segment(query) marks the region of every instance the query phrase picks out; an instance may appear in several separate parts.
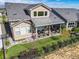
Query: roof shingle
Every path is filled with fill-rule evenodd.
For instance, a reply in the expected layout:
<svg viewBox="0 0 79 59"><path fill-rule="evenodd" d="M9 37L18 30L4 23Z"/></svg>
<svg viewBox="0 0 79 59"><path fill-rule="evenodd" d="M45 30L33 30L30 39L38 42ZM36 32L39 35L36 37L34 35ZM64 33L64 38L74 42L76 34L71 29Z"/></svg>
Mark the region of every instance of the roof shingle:
<svg viewBox="0 0 79 59"><path fill-rule="evenodd" d="M78 19L77 18L76 9L70 8L52 8L60 14L60 15L66 19L66 21L70 22L71 21L77 21Z"/></svg>

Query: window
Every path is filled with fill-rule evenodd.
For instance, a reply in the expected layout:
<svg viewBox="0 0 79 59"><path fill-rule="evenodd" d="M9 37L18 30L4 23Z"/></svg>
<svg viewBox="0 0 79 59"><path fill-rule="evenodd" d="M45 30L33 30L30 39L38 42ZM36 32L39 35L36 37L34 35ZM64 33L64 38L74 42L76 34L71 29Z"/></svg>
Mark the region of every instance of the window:
<svg viewBox="0 0 79 59"><path fill-rule="evenodd" d="M17 13L12 14L15 15L17 15Z"/></svg>
<svg viewBox="0 0 79 59"><path fill-rule="evenodd" d="M30 27L26 27L26 31L27 33L31 32L31 31Z"/></svg>
<svg viewBox="0 0 79 59"><path fill-rule="evenodd" d="M15 34L18 35L20 35L21 34L20 29L18 26L15 30Z"/></svg>
<svg viewBox="0 0 79 59"><path fill-rule="evenodd" d="M20 28L21 34L21 35L25 35L26 33L26 29L27 28L24 27Z"/></svg>
<svg viewBox="0 0 79 59"><path fill-rule="evenodd" d="M45 11L45 16L47 16L47 11Z"/></svg>
<svg viewBox="0 0 79 59"><path fill-rule="evenodd" d="M48 12L46 11L36 11L38 12L34 11L34 16L47 16Z"/></svg>
<svg viewBox="0 0 79 59"><path fill-rule="evenodd" d="M31 31L30 27L16 27L15 31L15 35L24 35L31 32Z"/></svg>
<svg viewBox="0 0 79 59"><path fill-rule="evenodd" d="M38 16L44 16L44 12L43 11L39 11L38 14Z"/></svg>
<svg viewBox="0 0 79 59"><path fill-rule="evenodd" d="M74 23L70 23L69 22L68 27L74 27Z"/></svg>
<svg viewBox="0 0 79 59"><path fill-rule="evenodd" d="M37 16L37 12L35 10L34 15L35 16Z"/></svg>
<svg viewBox="0 0 79 59"><path fill-rule="evenodd" d="M21 34L20 31L16 31L16 35L20 35Z"/></svg>

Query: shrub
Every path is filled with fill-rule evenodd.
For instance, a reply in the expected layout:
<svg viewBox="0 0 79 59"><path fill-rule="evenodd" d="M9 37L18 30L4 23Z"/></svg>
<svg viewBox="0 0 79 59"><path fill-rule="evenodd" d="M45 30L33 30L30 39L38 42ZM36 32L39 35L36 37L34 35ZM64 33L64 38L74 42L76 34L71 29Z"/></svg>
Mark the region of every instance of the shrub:
<svg viewBox="0 0 79 59"><path fill-rule="evenodd" d="M9 59L20 59L16 56L13 56Z"/></svg>
<svg viewBox="0 0 79 59"><path fill-rule="evenodd" d="M10 45L10 41L9 40L5 40L5 45L8 46Z"/></svg>
<svg viewBox="0 0 79 59"><path fill-rule="evenodd" d="M78 28L74 28L71 30L77 33L79 32L79 27Z"/></svg>
<svg viewBox="0 0 79 59"><path fill-rule="evenodd" d="M58 40L59 38L59 36L52 36L54 37L49 37L54 40Z"/></svg>
<svg viewBox="0 0 79 59"><path fill-rule="evenodd" d="M42 56L40 55L44 54L44 50L42 46L41 48L37 48L38 54L38 55Z"/></svg>

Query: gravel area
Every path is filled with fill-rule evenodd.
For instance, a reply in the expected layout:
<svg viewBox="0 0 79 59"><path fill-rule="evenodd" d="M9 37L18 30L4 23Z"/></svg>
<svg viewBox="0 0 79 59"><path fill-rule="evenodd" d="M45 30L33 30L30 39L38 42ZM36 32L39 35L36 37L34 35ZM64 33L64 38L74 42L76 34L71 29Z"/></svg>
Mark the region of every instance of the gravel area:
<svg viewBox="0 0 79 59"><path fill-rule="evenodd" d="M59 50L52 53L48 55L41 59L79 59L79 43L77 43L71 46L65 47L61 49L59 49Z"/></svg>

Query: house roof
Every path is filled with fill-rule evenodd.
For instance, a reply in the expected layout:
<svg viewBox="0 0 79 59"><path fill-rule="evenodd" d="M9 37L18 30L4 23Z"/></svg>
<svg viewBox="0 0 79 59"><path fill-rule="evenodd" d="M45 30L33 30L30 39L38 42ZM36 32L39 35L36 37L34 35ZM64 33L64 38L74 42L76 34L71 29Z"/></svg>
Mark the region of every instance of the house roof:
<svg viewBox="0 0 79 59"><path fill-rule="evenodd" d="M43 4L29 4L15 3L6 3L5 5L7 12L7 16L10 22L11 21L19 21L32 20L33 24L34 23L36 27L40 26L44 26L53 24L57 24L64 23L64 21L57 16L52 12L50 11L51 12L49 17L41 18L31 18L29 14L25 14L24 9L28 10L26 9L32 9L37 7L41 5L49 9L50 9L50 8Z"/></svg>
<svg viewBox="0 0 79 59"><path fill-rule="evenodd" d="M39 4L30 4L30 5L26 7L26 9L31 10L32 10L40 6L42 6L48 9L49 10L50 10L52 9L47 6L41 3L37 3Z"/></svg>
<svg viewBox="0 0 79 59"><path fill-rule="evenodd" d="M10 22L11 21L16 21L20 20L18 21L25 20L30 20L30 16L25 14L24 9L24 8L28 6L28 4L16 3L6 3L5 5L7 12L7 16Z"/></svg>
<svg viewBox="0 0 79 59"><path fill-rule="evenodd" d="M30 20L30 15L29 15L24 12L25 8L27 11L29 9L30 10L35 8L41 5L47 7L45 8L51 9L49 7L45 5L40 3L41 4L29 4L17 3L5 3L5 7L7 11L7 16L10 22L11 21L17 21L26 20Z"/></svg>
<svg viewBox="0 0 79 59"><path fill-rule="evenodd" d="M52 23L49 17L45 18L47 17L43 18L33 18L32 21L34 23L35 27L44 26L49 25L53 24Z"/></svg>
<svg viewBox="0 0 79 59"><path fill-rule="evenodd" d="M59 24L66 23L64 21L53 13L51 11L50 17L49 17L53 25L54 24Z"/></svg>
<svg viewBox="0 0 79 59"><path fill-rule="evenodd" d="M19 21L21 22L16 22L12 24L11 23L11 27L14 27L22 23L24 23L31 24L29 22L25 21Z"/></svg>
<svg viewBox="0 0 79 59"><path fill-rule="evenodd" d="M78 20L76 12L76 9L70 8L53 8L56 12L60 14L67 22L73 21L77 21Z"/></svg>
<svg viewBox="0 0 79 59"><path fill-rule="evenodd" d="M78 20L79 22L79 13L77 13Z"/></svg>
<svg viewBox="0 0 79 59"><path fill-rule="evenodd" d="M79 22L79 10L77 10L77 16Z"/></svg>

